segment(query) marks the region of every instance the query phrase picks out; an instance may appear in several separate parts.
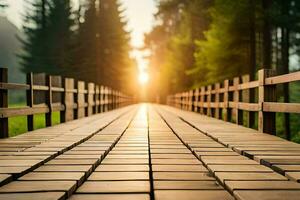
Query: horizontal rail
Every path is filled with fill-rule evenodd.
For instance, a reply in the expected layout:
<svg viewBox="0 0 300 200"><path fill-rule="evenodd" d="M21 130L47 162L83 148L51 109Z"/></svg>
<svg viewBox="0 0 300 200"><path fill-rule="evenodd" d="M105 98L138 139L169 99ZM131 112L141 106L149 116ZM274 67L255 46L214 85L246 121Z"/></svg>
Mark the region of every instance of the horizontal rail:
<svg viewBox="0 0 300 200"><path fill-rule="evenodd" d="M258 113L257 119L258 129L263 132L271 133L275 133L275 113L300 113L300 103L285 103L277 102L276 91L276 85L281 84L285 84L297 81L300 81L300 72L295 72L288 74L275 76L275 70L267 70L263 69L258 71L258 80L250 81L250 76L246 75L241 77L237 77L232 80L226 80L222 83L217 83L192 90L168 96L168 104L185 110L193 111L210 116L214 116L225 121L234 121L239 124L244 124L243 115L246 114L248 118L247 125L249 127L253 127L255 123L255 119L254 112Z"/></svg>
<svg viewBox="0 0 300 200"><path fill-rule="evenodd" d="M93 83L86 83L82 81L76 81L71 78L63 78L59 76L51 76L43 74L39 74L27 73L27 84L8 83L8 72L6 68L0 68L0 138L8 137L8 119L12 117L27 116L28 131L33 130L34 124L33 116L37 114L45 114L46 126L51 126L53 112L59 112L61 122L64 122L98 113L104 112L124 106L133 103L133 98L119 91L114 90L108 87L97 85ZM9 90L22 90L26 91L26 102L23 103L28 106L18 107L9 107L8 102L8 98Z"/></svg>
<svg viewBox="0 0 300 200"><path fill-rule="evenodd" d="M282 103L268 102L264 102L263 105L263 111L268 112L273 112L290 113L300 113L300 103Z"/></svg>
<svg viewBox="0 0 300 200"><path fill-rule="evenodd" d="M278 84L289 83L297 81L300 81L300 71L298 72L296 72L282 75L273 77L266 78L265 80L265 84L268 85L274 85Z"/></svg>

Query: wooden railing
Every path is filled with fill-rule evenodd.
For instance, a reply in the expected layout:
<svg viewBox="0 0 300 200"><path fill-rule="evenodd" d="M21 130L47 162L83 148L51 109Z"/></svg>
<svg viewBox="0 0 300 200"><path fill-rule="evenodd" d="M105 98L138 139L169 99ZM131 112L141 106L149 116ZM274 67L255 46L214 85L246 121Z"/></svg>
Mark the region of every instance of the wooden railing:
<svg viewBox="0 0 300 200"><path fill-rule="evenodd" d="M275 70L261 69L258 73L258 80L253 81L249 81L249 75L234 78L233 80L226 80L222 83L218 83L206 86L185 92L168 96L167 103L172 106L182 109L196 112L227 121L235 122L240 125L244 124L244 116L246 116L246 126L251 127L255 124L254 112L258 113L257 121L258 131L272 134L276 134L276 112L287 113L300 113L300 103L281 103L277 102L276 93L276 85L281 84L285 84L297 81L300 81L300 72L296 72L279 76L275 76ZM256 96L255 94L255 90L259 90ZM253 98L250 98L252 92Z"/></svg>
<svg viewBox="0 0 300 200"><path fill-rule="evenodd" d="M52 126L52 118L53 112L60 112L60 122L64 122L98 113L107 111L127 105L133 102L133 98L111 88L81 81L76 81L71 78L63 78L60 76L54 76L43 74L35 74L31 73L27 74L27 84L22 84L8 83L8 70L5 68L0 68L0 138L5 138L9 136L8 124L8 120L10 117L23 116L27 116L27 125L28 131L34 130L34 114L45 114L45 118L46 126ZM27 106L12 108L8 106L8 96L9 90L26 90L26 102Z"/></svg>

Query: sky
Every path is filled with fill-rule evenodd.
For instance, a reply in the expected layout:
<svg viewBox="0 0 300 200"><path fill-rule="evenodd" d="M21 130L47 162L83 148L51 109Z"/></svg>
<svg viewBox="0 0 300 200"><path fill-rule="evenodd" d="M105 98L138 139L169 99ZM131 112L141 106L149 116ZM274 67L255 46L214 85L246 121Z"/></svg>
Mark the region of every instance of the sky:
<svg viewBox="0 0 300 200"><path fill-rule="evenodd" d="M144 34L145 33L150 31L153 25L154 19L154 15L156 11L156 5L155 0L119 0L122 4L122 8L125 8L125 16L128 21L127 30L131 32L131 44L134 49L131 54L131 55L137 59L139 67L141 71L146 70L147 66L147 61L143 57L143 52L136 50L140 47L143 46ZM17 27L21 28L22 22L22 14L24 14L25 4L25 0L8 0L9 7L6 12L6 13L10 21L12 21ZM78 6L78 0L73 0L74 6Z"/></svg>

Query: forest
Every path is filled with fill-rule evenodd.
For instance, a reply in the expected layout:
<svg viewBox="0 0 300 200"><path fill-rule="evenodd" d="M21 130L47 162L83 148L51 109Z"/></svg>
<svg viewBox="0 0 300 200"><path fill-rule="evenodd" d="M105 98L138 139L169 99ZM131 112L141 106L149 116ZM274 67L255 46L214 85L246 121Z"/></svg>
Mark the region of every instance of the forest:
<svg viewBox="0 0 300 200"><path fill-rule="evenodd" d="M157 8L153 23L152 30L145 34L144 46L139 50L149 52L144 58L149 61L148 71L150 80L146 88L148 95L147 101L155 101L159 99L163 104L168 95L221 81L249 73L251 80L256 80L258 69L275 69L278 75L299 70L300 46L300 1L292 0L155 0ZM31 0L26 2L26 13L23 13L23 37L17 37L22 45L22 51L17 54L23 72L45 73L74 78L78 80L89 81L108 86L134 95L141 91L137 82L138 67L137 62L130 54L133 48L130 44L130 32L126 30L127 21L124 17L124 8L119 0L79 0L79 6L74 7L74 0ZM300 140L299 115L289 114L277 114L278 134L283 135L287 132L291 131L295 140ZM283 84L279 89L277 96L279 102L300 102L300 84ZM6 8L6 0L0 0L0 8ZM256 93L252 92L251 97L254 101Z"/></svg>
<svg viewBox="0 0 300 200"><path fill-rule="evenodd" d="M123 11L120 8L121 4L116 0L100 0L102 1L91 0L81 1L79 8L75 8L73 1L67 0L36 0L32 1L28 1L24 18L23 30L25 37L19 39L22 44L22 52L18 56L24 72L44 73L74 78L80 80L93 82L121 90L125 90L131 93L134 85L132 77L135 73L136 69L135 61L130 57L129 53L131 49L130 44L130 34L125 30L126 22L122 15Z"/></svg>
<svg viewBox="0 0 300 200"><path fill-rule="evenodd" d="M150 90L158 92L152 97L160 96L163 100L167 95L218 82L238 76L249 74L252 80L257 80L257 71L262 68L269 69L275 69L278 75L299 70L300 38L300 1L291 0L178 0L159 0L158 11L156 15L156 24L151 32L146 35L145 41L146 47L153 52L149 55L151 76L154 80ZM277 120L279 136L290 131L290 122L294 140L299 140L299 115L278 114ZM277 93L278 101L285 102L300 102L300 84L284 84ZM254 91L251 98L255 98Z"/></svg>

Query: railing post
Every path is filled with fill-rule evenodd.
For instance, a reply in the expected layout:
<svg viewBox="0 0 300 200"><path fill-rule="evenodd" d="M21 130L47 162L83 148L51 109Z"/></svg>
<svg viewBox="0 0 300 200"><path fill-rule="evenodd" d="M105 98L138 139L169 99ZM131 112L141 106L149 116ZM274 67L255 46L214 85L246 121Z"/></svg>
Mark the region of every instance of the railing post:
<svg viewBox="0 0 300 200"><path fill-rule="evenodd" d="M239 110L239 108L240 96L239 92L240 93L238 88L240 83L240 79L239 77L235 77L233 80L233 84L234 88L233 95L234 106L233 113L235 117L235 120L236 124L243 124L243 114L242 110Z"/></svg>
<svg viewBox="0 0 300 200"><path fill-rule="evenodd" d="M231 114L229 106L229 80L225 80L224 83L224 121L231 121Z"/></svg>
<svg viewBox="0 0 300 200"><path fill-rule="evenodd" d="M45 114L46 120L46 126L48 127L52 126L52 105L53 101L52 94L52 76L48 75L47 74L46 81L46 86L48 86L48 90L46 96L46 103L49 109L49 112Z"/></svg>
<svg viewBox="0 0 300 200"><path fill-rule="evenodd" d="M81 117L85 117L85 91L84 93L85 89L85 82L81 81L77 81L77 96L76 100L77 106L76 119L83 118Z"/></svg>
<svg viewBox="0 0 300 200"><path fill-rule="evenodd" d="M95 94L94 98L95 97L94 101L95 101L94 113L96 113L96 114L100 112L100 108L99 110L100 106L100 90L99 85L96 85L95 88Z"/></svg>
<svg viewBox="0 0 300 200"><path fill-rule="evenodd" d="M207 88L207 116L211 117L212 115L211 103L212 99L212 85L209 85Z"/></svg>
<svg viewBox="0 0 300 200"><path fill-rule="evenodd" d="M258 99L259 104L258 125L258 129L260 132L267 133L275 135L276 133L276 113L270 112L264 112L264 102L272 102L276 101L276 85L273 85L269 86L265 85L265 79L269 77L271 77L275 75L275 70L269 69L261 69L263 70L259 70L258 74L259 82L259 101Z"/></svg>
<svg viewBox="0 0 300 200"><path fill-rule="evenodd" d="M65 110L61 112L61 122L65 122L73 120L75 118L74 113L74 79L69 78L65 78L63 82L64 87L64 91L63 98L62 98L64 106L65 106Z"/></svg>
<svg viewBox="0 0 300 200"><path fill-rule="evenodd" d="M27 106L31 107L32 109L34 102L34 98L33 94L34 96L33 85L33 73L28 73L27 76L27 83L29 86L30 87L28 91L27 89L26 95L27 99ZM27 118L27 127L28 131L32 131L34 128L34 115L28 115Z"/></svg>
<svg viewBox="0 0 300 200"><path fill-rule="evenodd" d="M178 93L175 94L176 104L176 108L180 108L180 94Z"/></svg>
<svg viewBox="0 0 300 200"><path fill-rule="evenodd" d="M252 102L250 100L250 89L244 89L246 90L242 90L241 95L242 93L242 102L248 103ZM247 113L246 111L246 117L247 115L246 120L247 120L246 125L247 127L251 127L251 115L253 115L253 112L248 111ZM242 83L248 83L250 80L250 75L246 75L242 76ZM243 116L244 115L240 116L244 120Z"/></svg>
<svg viewBox="0 0 300 200"><path fill-rule="evenodd" d="M116 108L119 108L119 91L116 91L115 95L117 96L115 97L116 103L115 101L116 104Z"/></svg>
<svg viewBox="0 0 300 200"><path fill-rule="evenodd" d="M0 138L5 138L9 137L9 133L8 118L4 117L6 118L0 118ZM0 89L0 108L8 108L8 90L6 89ZM7 83L8 81L8 69L6 68L0 68L0 82Z"/></svg>
<svg viewBox="0 0 300 200"><path fill-rule="evenodd" d="M100 103L99 101L100 105L100 113L104 112L103 111L103 87L101 84L100 89L100 95L99 93L100 97Z"/></svg>
<svg viewBox="0 0 300 200"><path fill-rule="evenodd" d="M108 97L109 105L109 109L107 110L112 110L113 109L112 104L112 89L110 88L108 88L108 95L109 93Z"/></svg>
<svg viewBox="0 0 300 200"><path fill-rule="evenodd" d="M194 96L194 90L190 90L189 93L189 100L188 104L189 108L188 109L189 111L193 111L194 107L193 108Z"/></svg>
<svg viewBox="0 0 300 200"><path fill-rule="evenodd" d="M196 90L195 88L194 96L193 107L194 107L193 111L196 112L198 112L198 108L199 96L199 88L197 88Z"/></svg>
<svg viewBox="0 0 300 200"><path fill-rule="evenodd" d="M220 116L222 115L219 115L223 112L220 112L220 83L216 83L215 86L215 110L214 117L218 119L222 118Z"/></svg>
<svg viewBox="0 0 300 200"><path fill-rule="evenodd" d="M205 94L205 87L203 87L205 86L201 87L200 98L200 113L203 114L204 114L204 108Z"/></svg>
<svg viewBox="0 0 300 200"><path fill-rule="evenodd" d="M88 87L87 102L88 103L87 110L87 116L89 116L93 114L94 109L93 109L95 105L94 99L95 91L95 87L94 83L88 83Z"/></svg>

